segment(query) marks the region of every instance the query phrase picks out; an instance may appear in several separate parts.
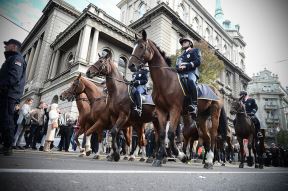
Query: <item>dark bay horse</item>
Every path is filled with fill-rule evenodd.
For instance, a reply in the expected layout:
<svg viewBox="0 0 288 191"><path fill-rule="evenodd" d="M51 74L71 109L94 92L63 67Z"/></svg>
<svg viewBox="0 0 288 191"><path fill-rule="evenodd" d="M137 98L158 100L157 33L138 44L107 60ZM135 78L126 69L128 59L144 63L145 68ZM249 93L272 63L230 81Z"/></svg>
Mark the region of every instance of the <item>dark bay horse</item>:
<svg viewBox="0 0 288 191"><path fill-rule="evenodd" d="M111 52L108 52L108 54L104 56L100 57L98 61L88 69L86 73L87 77L91 78L95 76L104 76L106 79L106 84L108 91L108 105L111 116L113 127L111 131L112 139L112 144L113 152L112 156L113 160L118 161L119 159L119 151L118 147L116 143L116 138L120 129L126 129L127 125L131 125L137 129L138 139L138 145L142 150L143 155L145 150L143 135L144 133L145 123L152 122L157 133L159 127L157 118L154 113L155 107L154 105L143 105L143 112L140 118L133 110L133 104L129 96L128 91L128 84L120 73L117 69L113 61Z"/></svg>
<svg viewBox="0 0 288 191"><path fill-rule="evenodd" d="M143 30L141 39L135 38L137 39L131 56L129 59L128 67L132 72L148 63L149 68L153 84L153 100L156 105L156 110L160 126L160 151L157 156L156 166L159 166L165 154L164 150L165 144L165 126L169 116L170 122L170 127L168 133L168 137L171 143L173 153L182 161L186 161L187 157L178 149L174 141L175 135L175 130L178 124L181 113L184 111L182 107L183 103L185 97L180 85L177 74L174 69L172 69L167 65L164 54L151 40L147 39L147 33ZM197 118L199 126L202 132L202 137L206 146L206 150L208 150L206 162L204 166L206 168L213 168L213 160L214 156L213 149L215 145L220 114L223 107L223 100L219 91L211 85L210 87L220 99L216 101L210 100L198 99L198 116ZM209 116L211 116L212 122L212 131L209 132L206 123Z"/></svg>
<svg viewBox="0 0 288 191"><path fill-rule="evenodd" d="M232 103L230 112L232 115L236 114L235 122L234 126L236 135L240 146L240 160L239 168L243 168L244 167L244 163L245 155L244 150L243 139L248 139L248 146L249 156L247 160L248 164L248 166L252 166L253 165L253 161L251 159L251 148L253 151L255 162L255 168L259 168L263 169L263 163L262 159L264 144L264 137L262 138L257 138L254 124L249 116L247 115L245 107L241 100L237 100L233 102Z"/></svg>
<svg viewBox="0 0 288 191"><path fill-rule="evenodd" d="M110 130L112 128L112 124L110 118L110 114L106 102L107 98L107 94L103 93L103 89L97 86L92 82L84 78L80 74L73 82L70 88L63 92L59 98L63 100L66 99L71 102L75 97L76 99L77 107L79 111L80 123L80 128L79 132L77 136L79 137L84 132L88 138L86 139L86 143L89 142L90 144L91 134L96 131L98 136L99 147L98 151L93 158L98 159L102 151L103 154L102 145L102 140L103 130L106 129ZM130 146L131 139L130 132L125 130L124 134L126 141L127 146ZM87 98L83 98L84 95ZM128 151L125 152L128 154Z"/></svg>

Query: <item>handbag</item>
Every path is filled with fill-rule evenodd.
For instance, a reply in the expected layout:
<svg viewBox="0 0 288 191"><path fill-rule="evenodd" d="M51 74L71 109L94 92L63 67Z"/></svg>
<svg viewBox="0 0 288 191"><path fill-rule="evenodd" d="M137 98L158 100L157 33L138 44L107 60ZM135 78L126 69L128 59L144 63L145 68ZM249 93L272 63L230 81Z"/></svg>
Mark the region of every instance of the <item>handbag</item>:
<svg viewBox="0 0 288 191"><path fill-rule="evenodd" d="M58 128L58 123L59 122L56 121L52 122L52 128Z"/></svg>

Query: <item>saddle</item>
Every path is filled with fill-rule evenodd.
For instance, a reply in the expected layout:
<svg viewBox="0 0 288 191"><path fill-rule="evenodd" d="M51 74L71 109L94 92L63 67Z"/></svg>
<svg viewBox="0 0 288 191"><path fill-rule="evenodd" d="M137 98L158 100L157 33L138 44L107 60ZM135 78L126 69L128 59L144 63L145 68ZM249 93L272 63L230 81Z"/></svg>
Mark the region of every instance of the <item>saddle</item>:
<svg viewBox="0 0 288 191"><path fill-rule="evenodd" d="M155 105L153 101L152 96L150 94L144 95L146 94L141 94L142 104L143 105ZM133 98L133 96L134 98L133 93L136 89L136 88L132 86L128 86L128 93L129 97L133 104L134 102L135 104L135 100Z"/></svg>
<svg viewBox="0 0 288 191"><path fill-rule="evenodd" d="M214 101L219 100L219 98L212 90L209 86L210 85L204 84L197 84L196 86L198 97L197 99L213 100ZM188 79L188 75L186 74L179 74L179 73L177 74L179 82L180 85L184 95L186 96L190 94L192 93L190 91L189 93L188 83L189 83Z"/></svg>

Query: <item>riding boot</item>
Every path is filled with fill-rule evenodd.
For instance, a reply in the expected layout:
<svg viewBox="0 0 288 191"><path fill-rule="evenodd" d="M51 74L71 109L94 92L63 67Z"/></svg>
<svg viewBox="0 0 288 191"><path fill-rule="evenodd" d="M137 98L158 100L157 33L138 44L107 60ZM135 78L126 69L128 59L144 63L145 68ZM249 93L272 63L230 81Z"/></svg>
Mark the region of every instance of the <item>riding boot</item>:
<svg viewBox="0 0 288 191"><path fill-rule="evenodd" d="M188 110L191 115L191 116L194 120L196 119L198 110L197 105L197 93L196 96L196 100L195 97L190 96L189 99L189 103L190 101L188 108Z"/></svg>
<svg viewBox="0 0 288 191"><path fill-rule="evenodd" d="M135 93L135 97L134 95L136 107L133 109L138 112L139 117L141 117L142 111L142 104L141 95L139 93Z"/></svg>

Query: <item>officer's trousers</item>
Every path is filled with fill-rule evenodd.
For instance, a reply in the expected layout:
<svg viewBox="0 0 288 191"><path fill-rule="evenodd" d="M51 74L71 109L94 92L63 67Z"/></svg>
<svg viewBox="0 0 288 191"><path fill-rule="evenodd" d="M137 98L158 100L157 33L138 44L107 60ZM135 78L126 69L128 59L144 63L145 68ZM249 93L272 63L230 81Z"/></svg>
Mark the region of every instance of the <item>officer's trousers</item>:
<svg viewBox="0 0 288 191"><path fill-rule="evenodd" d="M14 118L14 113L16 102L16 100L5 95L0 95L0 129L2 134L2 138L4 143L4 147L9 148L12 146L12 141L13 143L15 125Z"/></svg>

